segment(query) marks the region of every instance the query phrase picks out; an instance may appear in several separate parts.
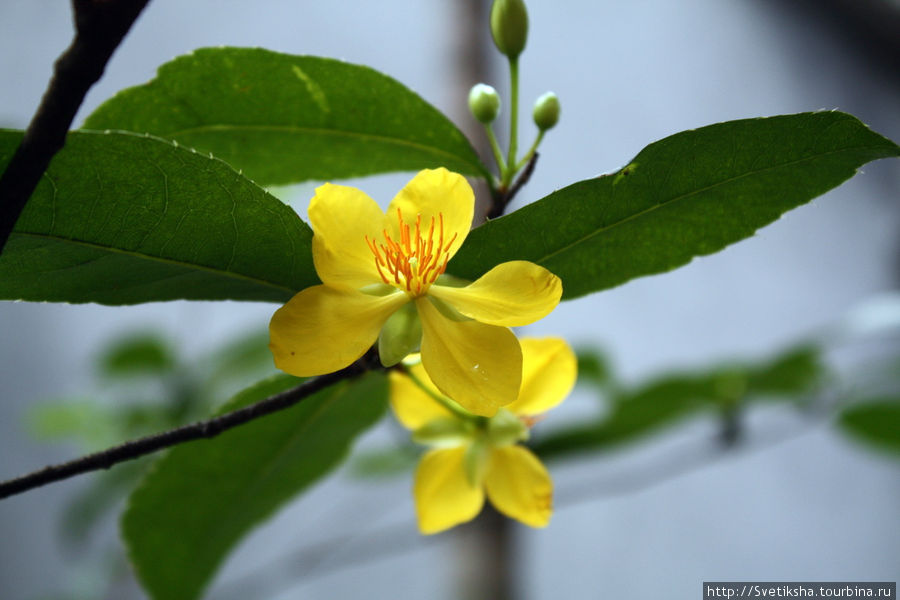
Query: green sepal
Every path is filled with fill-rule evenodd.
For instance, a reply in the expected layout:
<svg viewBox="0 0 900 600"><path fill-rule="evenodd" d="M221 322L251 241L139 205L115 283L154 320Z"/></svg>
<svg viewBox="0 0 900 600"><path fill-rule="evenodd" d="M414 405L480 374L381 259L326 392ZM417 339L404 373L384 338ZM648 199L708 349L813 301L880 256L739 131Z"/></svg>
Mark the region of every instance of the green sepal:
<svg viewBox="0 0 900 600"><path fill-rule="evenodd" d="M398 363L408 355L419 350L422 338L422 325L414 303L408 302L388 318L379 335L378 342L379 357L383 366L389 367Z"/></svg>
<svg viewBox="0 0 900 600"><path fill-rule="evenodd" d="M454 417L441 417L432 420L412 432L412 440L417 443L432 447L457 447L472 440L474 432L471 423Z"/></svg>
<svg viewBox="0 0 900 600"><path fill-rule="evenodd" d="M464 466L468 482L474 487L479 487L483 481L488 462L490 447L485 439L479 438L474 441L466 450L464 458Z"/></svg>
<svg viewBox="0 0 900 600"><path fill-rule="evenodd" d="M509 446L521 441L527 440L529 436L529 429L515 414L505 408L500 408L496 414L489 419L486 437L488 444L494 447Z"/></svg>

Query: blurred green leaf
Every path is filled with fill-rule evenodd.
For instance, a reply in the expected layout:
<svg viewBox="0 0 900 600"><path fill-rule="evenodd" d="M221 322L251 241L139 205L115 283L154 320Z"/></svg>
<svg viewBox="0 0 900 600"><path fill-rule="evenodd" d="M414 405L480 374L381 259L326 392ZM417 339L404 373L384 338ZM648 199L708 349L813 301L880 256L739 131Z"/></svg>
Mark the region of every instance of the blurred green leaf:
<svg viewBox="0 0 900 600"><path fill-rule="evenodd" d="M854 438L876 448L900 455L900 397L875 399L855 404L843 410L838 417L837 424L842 430Z"/></svg>
<svg viewBox="0 0 900 600"><path fill-rule="evenodd" d="M160 375L170 371L174 368L176 362L173 348L164 339L153 333L133 334L115 341L104 351L98 359L100 369L103 374L114 377L127 377L146 374Z"/></svg>
<svg viewBox="0 0 900 600"><path fill-rule="evenodd" d="M899 146L874 132L851 115L838 112L822 112L733 121L682 132L647 146L620 172L575 183L517 211L474 229L448 268L448 273L473 280L500 262L525 259L544 266L562 279L564 300L621 285L633 278L672 270L691 261L694 257L711 254L747 237L791 209L808 202L853 176L859 167L873 160L900 155Z"/></svg>
<svg viewBox="0 0 900 600"><path fill-rule="evenodd" d="M376 449L357 453L349 463L349 472L352 476L362 479L381 478L410 473L418 462L421 454L415 446L410 445L404 447Z"/></svg>
<svg viewBox="0 0 900 600"><path fill-rule="evenodd" d="M197 598L229 551L253 528L284 504L332 470L346 455L356 437L381 418L386 406L387 382L381 373L372 373L358 380L336 384L310 397L295 406L228 431L211 440L192 442L176 447L156 463L141 485L134 491L122 519L122 531L132 563L147 592L155 599L178 600ZM222 413L245 406L292 387L300 380L281 374L244 391L221 409Z"/></svg>
<svg viewBox="0 0 900 600"><path fill-rule="evenodd" d="M823 362L820 349L812 345L805 345L787 351L773 359L771 363L753 368L749 374L748 381L748 391L754 394L774 396L783 396L799 395L803 398L817 388L826 374L827 369Z"/></svg>
<svg viewBox="0 0 900 600"><path fill-rule="evenodd" d="M117 429L112 426L114 419L109 408L93 400L85 398L67 398L35 406L30 409L27 417L30 433L39 439L56 440L75 438L87 449L94 449L117 441Z"/></svg>
<svg viewBox="0 0 900 600"><path fill-rule="evenodd" d="M606 385L612 381L612 369L607 355L594 348L580 348L576 350L577 362L578 382L588 382L594 385L602 387Z"/></svg>
<svg viewBox="0 0 900 600"><path fill-rule="evenodd" d="M728 418L734 418L734 410L753 402L778 398L795 402L805 401L819 386L826 372L819 349L809 345L787 350L768 360L755 363L726 363L712 367L701 373L678 373L669 375L629 389L616 389L609 392L610 403L608 412L593 422L583 421L537 438L534 448L544 458L571 453L607 449L675 425L687 418L708 412L714 412Z"/></svg>
<svg viewBox="0 0 900 600"><path fill-rule="evenodd" d="M212 356L213 371L213 378L243 376L249 373L255 373L264 368L274 368L273 358L269 346L269 334L267 329L252 331L229 341Z"/></svg>
<svg viewBox="0 0 900 600"><path fill-rule="evenodd" d="M215 155L264 185L353 177L391 171L406 171L442 166L469 175L481 175L487 172L466 138L446 117L402 84L372 69L331 59L283 54L257 48L218 48L202 48L161 66L154 81L122 91L99 107L84 123L85 129L115 129L154 134Z"/></svg>
<svg viewBox="0 0 900 600"><path fill-rule="evenodd" d="M103 472L91 479L87 488L77 492L64 508L61 522L64 539L69 543L80 544L86 542L90 533L106 514L114 507L122 501L128 491L133 488L152 461L148 457L118 465L114 468Z"/></svg>
<svg viewBox="0 0 900 600"><path fill-rule="evenodd" d="M311 230L294 211L221 162L158 139L125 133L75 133L69 134L65 148L55 157L21 216L0 259L0 298L39 301L122 304L179 299L208 300L224 299L284 302L299 290L318 282L311 258ZM21 132L0 131L0 170L21 140Z"/></svg>
<svg viewBox="0 0 900 600"><path fill-rule="evenodd" d="M604 449L649 434L665 425L672 425L695 412L709 407L711 399L716 398L716 375L695 377L674 376L655 382L635 391L621 393L615 400L608 414L598 421L578 424L541 437L534 446L535 451L543 458L595 449Z"/></svg>

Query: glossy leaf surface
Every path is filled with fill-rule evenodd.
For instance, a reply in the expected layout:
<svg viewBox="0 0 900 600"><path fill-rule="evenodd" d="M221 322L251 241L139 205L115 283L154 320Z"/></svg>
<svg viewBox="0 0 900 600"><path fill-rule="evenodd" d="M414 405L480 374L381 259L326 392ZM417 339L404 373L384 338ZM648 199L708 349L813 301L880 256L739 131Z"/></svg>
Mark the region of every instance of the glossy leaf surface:
<svg viewBox="0 0 900 600"><path fill-rule="evenodd" d="M858 168L873 160L900 155L899 146L872 131L851 115L838 112L820 112L725 122L675 134L648 146L619 172L575 183L517 211L475 229L448 268L448 273L473 280L498 263L511 260L527 260L540 264L563 279L563 298L574 298L620 285L636 277L669 271L752 235L756 230L778 219L784 212L808 202L853 176Z"/></svg>
<svg viewBox="0 0 900 600"><path fill-rule="evenodd" d="M311 260L311 230L293 210L220 161L154 138L125 133L70 133L65 148L55 157L22 214L0 259L0 299L81 303L122 304L180 299L201 300L231 299L284 302L300 289L319 282ZM0 169L5 165L21 137L21 132L0 131Z"/></svg>
<svg viewBox="0 0 900 600"><path fill-rule="evenodd" d="M393 171L410 171L441 166L472 176L486 172L466 138L443 114L399 82L370 68L327 58L288 55L258 48L202 48L161 66L155 79L145 84L124 90L98 108L84 123L85 129L116 129L156 135L216 155L261 184L284 184L310 180L330 180Z"/></svg>

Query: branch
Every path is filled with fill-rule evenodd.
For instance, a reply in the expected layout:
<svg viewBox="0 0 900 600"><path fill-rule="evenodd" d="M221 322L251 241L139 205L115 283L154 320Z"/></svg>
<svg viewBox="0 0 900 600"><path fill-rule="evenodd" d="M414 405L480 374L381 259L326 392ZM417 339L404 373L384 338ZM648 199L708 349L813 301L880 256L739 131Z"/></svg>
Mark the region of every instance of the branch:
<svg viewBox="0 0 900 600"><path fill-rule="evenodd" d="M72 0L76 33L72 44L56 61L53 75L39 107L0 179L0 251L1 253L22 211L54 155L63 147L66 134L89 89L102 75L109 59L149 0Z"/></svg>
<svg viewBox="0 0 900 600"><path fill-rule="evenodd" d="M246 407L203 421L129 441L117 446L64 463L49 466L37 471L0 483L0 499L80 474L101 469L107 469L116 464L137 458L184 442L214 437L227 430L272 413L291 407L307 397L340 381L352 379L374 368L377 361L370 353L352 364L336 372L307 380L295 387Z"/></svg>
<svg viewBox="0 0 900 600"><path fill-rule="evenodd" d="M487 218L491 219L499 217L503 215L508 205L519 191L530 178L534 171L538 156L536 151L532 156L519 176L512 184L508 190L497 190L496 194L492 199L491 205L487 214Z"/></svg>

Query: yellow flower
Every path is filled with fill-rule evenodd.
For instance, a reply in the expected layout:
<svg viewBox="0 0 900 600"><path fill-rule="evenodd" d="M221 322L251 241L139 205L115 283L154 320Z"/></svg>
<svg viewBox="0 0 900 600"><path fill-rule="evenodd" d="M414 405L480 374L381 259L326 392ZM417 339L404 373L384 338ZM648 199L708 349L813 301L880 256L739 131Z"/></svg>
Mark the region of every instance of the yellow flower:
<svg viewBox="0 0 900 600"><path fill-rule="evenodd" d="M538 416L562 401L575 383L577 366L573 352L563 340L555 338L527 339L521 341L523 356L523 377L518 399L489 418L471 415L451 400L441 395L428 378L420 363L408 368L409 376L393 370L390 374L392 408L403 425L412 430L414 440L434 447L424 455L416 470L414 481L414 494L419 527L423 534L436 533L472 519L480 512L486 496L500 512L533 527L542 527L548 524L552 511L552 482L546 469L535 455L517 442L527 439L529 428Z"/></svg>
<svg viewBox="0 0 900 600"><path fill-rule="evenodd" d="M329 184L318 187L307 212L314 232L312 247L315 268L323 284L304 289L274 313L270 325L270 345L277 368L299 377L330 373L351 364L378 340L382 361L387 367L420 348L424 367L439 389L476 414L490 416L517 397L522 370L520 345L509 327L529 324L545 316L558 304L562 289L560 279L542 267L522 260L500 264L464 288L442 273L468 234L474 211L474 192L462 176L442 169L421 171L393 198L386 215L369 196L355 188Z"/></svg>

